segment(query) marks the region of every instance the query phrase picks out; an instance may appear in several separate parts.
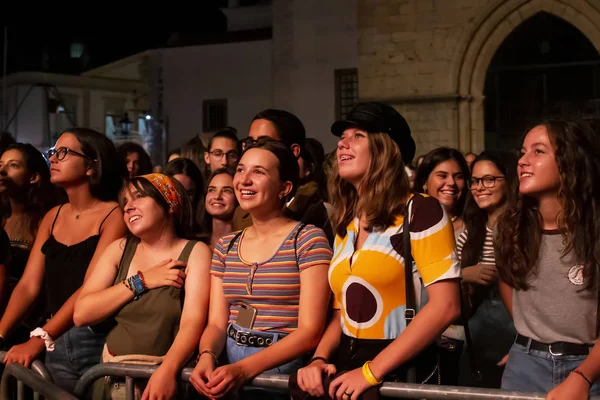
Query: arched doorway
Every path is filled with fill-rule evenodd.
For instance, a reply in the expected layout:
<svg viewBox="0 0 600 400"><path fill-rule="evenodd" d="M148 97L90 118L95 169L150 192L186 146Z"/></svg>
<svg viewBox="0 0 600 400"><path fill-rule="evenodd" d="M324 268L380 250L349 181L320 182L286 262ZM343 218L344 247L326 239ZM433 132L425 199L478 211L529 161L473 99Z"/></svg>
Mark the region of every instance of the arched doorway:
<svg viewBox="0 0 600 400"><path fill-rule="evenodd" d="M600 120L600 55L594 46L583 33L566 21L546 12L540 12L523 22L506 37L493 56L486 75L484 90L485 100L485 148L513 149L520 147L520 141L525 130L545 118L555 116L576 116L591 120Z"/></svg>

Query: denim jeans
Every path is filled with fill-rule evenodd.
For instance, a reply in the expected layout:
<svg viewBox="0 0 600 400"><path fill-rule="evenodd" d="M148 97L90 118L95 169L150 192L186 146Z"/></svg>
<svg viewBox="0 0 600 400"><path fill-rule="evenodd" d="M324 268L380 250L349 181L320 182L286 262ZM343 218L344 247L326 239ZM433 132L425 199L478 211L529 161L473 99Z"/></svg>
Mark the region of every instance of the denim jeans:
<svg viewBox="0 0 600 400"><path fill-rule="evenodd" d="M251 347L238 345L234 339L228 336L225 347L226 364L232 364L265 349L264 347ZM289 394L285 391L280 391L273 389L265 390L267 389L245 387L239 395L241 399L289 399ZM266 374L295 374L298 369L302 367L302 359L299 358L285 364L263 372ZM260 336L273 338L272 339L274 345L281 337L279 333L266 333L262 331L258 331L242 328L235 324L231 324L235 329L254 334ZM227 332L230 330L228 326Z"/></svg>
<svg viewBox="0 0 600 400"><path fill-rule="evenodd" d="M59 338L55 342L55 349L51 352L46 352L46 359L45 363L54 380L57 385L68 392L73 393L76 383L89 368L100 363L102 350L105 342L105 335L95 333L87 327L73 327Z"/></svg>
<svg viewBox="0 0 600 400"><path fill-rule="evenodd" d="M570 373L574 370L585 360L586 356L554 356L548 352L533 350L521 345L514 343L509 353L509 359L503 375L501 388L506 390L526 392L534 392L547 393L566 379ZM600 395L600 382L595 382L590 391L590 395Z"/></svg>

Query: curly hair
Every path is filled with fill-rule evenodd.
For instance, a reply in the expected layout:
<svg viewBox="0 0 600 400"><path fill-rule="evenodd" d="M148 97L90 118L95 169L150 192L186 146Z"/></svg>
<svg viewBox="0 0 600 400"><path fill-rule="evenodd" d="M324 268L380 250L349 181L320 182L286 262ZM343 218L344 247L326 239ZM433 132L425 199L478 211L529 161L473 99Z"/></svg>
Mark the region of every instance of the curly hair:
<svg viewBox="0 0 600 400"><path fill-rule="evenodd" d="M368 138L371 160L367 171L361 181L359 193L354 186L340 177L337 161L328 177L329 199L333 209L331 222L336 234L343 238L346 234L348 225L354 217L362 214L366 217L367 225L366 230L370 232L374 229L379 229L387 227L393 224L397 216L403 212L405 201L408 197L410 192L410 184L404 168L404 164L400 150L388 134L381 133L369 133Z"/></svg>
<svg viewBox="0 0 600 400"><path fill-rule="evenodd" d="M557 225L563 237L564 248L562 252L563 257L573 251L575 256L584 266L585 291L595 288L598 275L597 268L600 263L600 184L600 145L597 139L597 135L591 127L582 121L566 119L551 119L537 125L546 128L551 142L555 150L555 160L560 174L560 186L557 195L561 210L557 216ZM498 221L498 232L495 241L497 267L502 280L517 290L527 290L530 286L527 279L537 274L542 228L542 219L538 207L538 201L530 196L519 194Z"/></svg>
<svg viewBox="0 0 600 400"><path fill-rule="evenodd" d="M468 195L464 213L465 228L468 233L467 238L463 246L461 261L461 268L469 267L479 263L483 250L486 237L486 228L488 221L488 212L480 208L472 195ZM476 157L472 164L473 169L478 162L487 161L493 163L505 178L507 194L504 204L509 204L511 200L516 194L518 181L517 176L517 164L518 158L513 152L497 151L485 151Z"/></svg>

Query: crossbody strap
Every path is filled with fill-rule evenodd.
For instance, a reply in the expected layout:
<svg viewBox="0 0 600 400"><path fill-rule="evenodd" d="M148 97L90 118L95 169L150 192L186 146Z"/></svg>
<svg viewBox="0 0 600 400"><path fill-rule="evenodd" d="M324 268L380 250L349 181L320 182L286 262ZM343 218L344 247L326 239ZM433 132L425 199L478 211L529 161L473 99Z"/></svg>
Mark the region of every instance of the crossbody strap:
<svg viewBox="0 0 600 400"><path fill-rule="evenodd" d="M413 272L412 267L413 261L410 237L410 205L414 197L412 197L407 203L405 207L403 226L403 249L405 276L405 282L406 304L405 315L406 327L413 320L417 312L415 291L413 279Z"/></svg>

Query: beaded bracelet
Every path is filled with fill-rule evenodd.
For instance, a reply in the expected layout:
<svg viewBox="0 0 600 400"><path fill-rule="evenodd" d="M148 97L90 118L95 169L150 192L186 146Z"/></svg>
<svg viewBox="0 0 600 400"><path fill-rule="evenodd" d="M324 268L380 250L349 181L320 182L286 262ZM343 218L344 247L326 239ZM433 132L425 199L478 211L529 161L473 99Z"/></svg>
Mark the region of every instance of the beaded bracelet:
<svg viewBox="0 0 600 400"><path fill-rule="evenodd" d="M147 290L147 287L144 276L141 270L138 270L137 273L139 275L140 279L142 282L144 289Z"/></svg>

